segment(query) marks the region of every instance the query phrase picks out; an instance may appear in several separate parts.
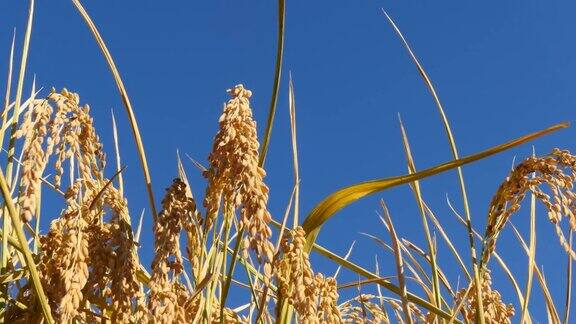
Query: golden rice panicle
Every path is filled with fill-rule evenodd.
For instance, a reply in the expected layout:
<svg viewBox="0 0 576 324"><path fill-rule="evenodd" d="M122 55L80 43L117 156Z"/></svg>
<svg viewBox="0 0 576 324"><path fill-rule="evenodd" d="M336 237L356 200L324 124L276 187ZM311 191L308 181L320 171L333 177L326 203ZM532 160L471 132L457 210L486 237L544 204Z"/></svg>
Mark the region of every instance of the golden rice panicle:
<svg viewBox="0 0 576 324"><path fill-rule="evenodd" d="M109 315L111 320L118 323L127 323L132 321L132 311L135 300L138 296L139 286L136 276L138 264L133 245L132 231L126 220L129 216L126 200L121 196L118 190L102 181L79 179L65 192L66 207L58 219L53 221L48 233L40 237L42 255L38 267L44 289L52 309L54 318L60 322L89 321L93 320L92 308L97 307L94 303L88 310L85 303L95 298L107 300L111 311ZM31 305L29 313L37 312L36 299L32 290L26 288L28 292L19 297ZM11 318L28 321L34 314L20 314ZM109 209L113 214L109 222L104 222L104 216Z"/></svg>
<svg viewBox="0 0 576 324"><path fill-rule="evenodd" d="M111 276L110 293L113 310L111 320L118 323L127 323L132 321L131 313L138 300L140 291L140 285L137 279L137 272L139 268L138 260L134 244L134 240L129 220L128 206L126 200L117 189L112 186L107 186L102 193L100 210L103 210L105 205L111 210L112 216L110 221L111 237L111 245L114 252L114 262L111 269ZM102 187L100 186L96 192L100 191Z"/></svg>
<svg viewBox="0 0 576 324"><path fill-rule="evenodd" d="M109 284L112 280L112 270L114 266L115 260L114 250L112 244L113 229L111 224L94 222L86 230L89 234L89 240L88 244L89 250L89 261L92 268L86 287L90 293L96 296L104 296L107 298L111 296Z"/></svg>
<svg viewBox="0 0 576 324"><path fill-rule="evenodd" d="M342 323L390 323L390 321L381 307L379 302L376 302L378 297L370 294L359 294L359 295L345 302L338 307L342 315ZM394 300L387 300L393 309L398 309L402 311L400 304L394 302ZM398 323L403 323L404 319L400 315L397 319ZM395 308L396 305L399 308Z"/></svg>
<svg viewBox="0 0 576 324"><path fill-rule="evenodd" d="M287 233L282 241L281 246L282 257L276 260L274 264L274 269L277 280L278 288L284 297L294 308L298 313L300 321L308 321L315 317L317 312L315 298L318 295L314 274L311 268L308 255L304 250L305 240L305 231L300 227L297 228Z"/></svg>
<svg viewBox="0 0 576 324"><path fill-rule="evenodd" d="M481 283L481 291L485 322L487 323L502 324L507 324L511 323L511 319L515 313L514 307L510 304L506 305L501 299L501 294L497 291L492 289L492 283L490 273L488 269L483 270L483 277ZM458 305L464 300L464 307L461 309L465 316L465 320L472 323L476 321L476 313L478 301L476 293L473 293L476 289L475 281L470 281L471 286L467 295L466 293L467 289L462 289L455 295L455 304Z"/></svg>
<svg viewBox="0 0 576 324"><path fill-rule="evenodd" d="M88 257L88 242L86 233L83 232L81 228L76 229L72 228L67 234L68 238L65 242L65 251L69 252L70 256L64 264L70 270L63 273L64 281L64 291L66 292L62 299L58 310L61 314L62 322L70 322L75 319L85 319L85 313L80 311L81 303L85 300L82 291L87 282L89 273L87 261Z"/></svg>
<svg viewBox="0 0 576 324"><path fill-rule="evenodd" d="M105 166L105 155L103 151L103 147L93 125L93 119L90 115L90 109L88 105L80 106L80 99L78 94L63 89L60 93L53 91L48 98L56 104L56 112L51 123L51 128L48 151L51 155L53 149L56 156L55 168L54 185L58 188L61 183L61 179L64 172L63 166L63 162L68 159L74 158L78 160L78 166L81 178L103 180L103 170Z"/></svg>
<svg viewBox="0 0 576 324"><path fill-rule="evenodd" d="M314 275L310 263L308 254L304 251L304 246L306 242L304 230L300 226L286 233L281 242L281 250L282 256L274 261L274 273L276 277L279 291L288 303L297 311L299 320L305 323L312 323L323 322L334 323L341 322L341 316L336 304L338 296L336 288L336 280L330 277L326 278L320 274Z"/></svg>
<svg viewBox="0 0 576 324"><path fill-rule="evenodd" d="M54 185L59 188L63 171L63 163L66 159L75 158L79 161L79 169L82 178L104 180L102 171L105 165L105 157L102 146L93 125L93 120L89 113L89 106L79 107L79 95L64 89L59 93L53 90L46 99L34 101L32 107L25 114L24 121L17 132L17 137L24 137L21 178L20 183L19 203L21 210L21 216L24 221L30 221L35 213L37 197L42 176L51 155L56 155ZM57 106L53 117L54 109L51 104Z"/></svg>
<svg viewBox="0 0 576 324"><path fill-rule="evenodd" d="M51 133L54 142L56 159L55 166L54 184L58 189L61 184L61 180L64 173L63 163L68 159L73 158L79 150L79 141L77 129L81 126L78 118L74 118L74 113L78 111L79 100L79 96L64 89L61 93L52 92L51 97L56 103L56 112Z"/></svg>
<svg viewBox="0 0 576 324"><path fill-rule="evenodd" d="M177 280L183 269L183 263L179 243L182 213L193 212L187 210L185 188L184 182L177 178L167 190L162 202L163 210L159 213L154 225L155 245L155 256L152 265L152 275L150 283L150 291L149 308L153 321L165 323L186 321L186 310L184 306L179 300L183 290Z"/></svg>
<svg viewBox="0 0 576 324"><path fill-rule="evenodd" d="M84 298L83 290L88 280L89 268L88 237L84 230L88 224L80 212L80 204L78 200L79 185L73 185L66 193L67 206L58 219L53 221L49 233L40 238L42 252L43 252L39 267L41 279L51 306L55 319L66 322L76 319L85 319L85 313L80 311ZM37 302L35 297L32 301Z"/></svg>
<svg viewBox="0 0 576 324"><path fill-rule="evenodd" d="M42 175L46 165L49 155L44 152L43 146L45 138L48 132L48 126L52 112L52 108L46 100L35 100L33 106L29 109L24 117L24 121L20 129L17 133L17 137L25 136L23 147L22 166L20 185L19 203L21 211L22 220L27 222L31 220L36 210L37 197Z"/></svg>
<svg viewBox="0 0 576 324"><path fill-rule="evenodd" d="M89 175L99 180L103 180L103 175L102 171L105 166L105 155L103 151L103 147L93 125L93 119L90 114L90 109L88 105L83 106L85 107L80 107L77 117L81 125L78 136L80 142L81 154L78 158L80 162L79 167L81 175Z"/></svg>
<svg viewBox="0 0 576 324"><path fill-rule="evenodd" d="M332 277L325 277L319 273L315 277L315 284L318 288L318 294L319 296L317 312L317 316L320 323L336 323L341 322L341 314L336 302L338 301L337 284L336 279Z"/></svg>
<svg viewBox="0 0 576 324"><path fill-rule="evenodd" d="M497 238L511 215L520 209L520 205L527 192L532 192L547 208L549 220L554 224L562 246L572 258L576 260L576 254L570 247L561 228L560 223L565 215L568 220L571 230L576 230L576 196L573 190L573 185L576 180L576 157L564 150L554 149L551 154L541 157L530 157L515 167L509 176L500 186L490 204L487 226L484 239L484 246L482 254L482 263L486 264L495 248ZM551 195L546 193L543 189L544 185L548 186Z"/></svg>
<svg viewBox="0 0 576 324"><path fill-rule="evenodd" d="M271 231L268 225L272 217L267 209L268 194L269 190L263 180L266 174L263 168L258 166L259 154L259 144L257 136L256 123L253 118L249 100L252 93L240 84L227 91L231 98L225 106L224 111L219 120L219 130L215 137L212 151L209 157L210 167L204 174L208 181L204 204L206 210L205 229L210 228L216 219L221 202L223 200L225 210L241 208L240 228L246 229L248 233L244 247L253 249L261 263L268 263L272 261L274 249L270 241Z"/></svg>
<svg viewBox="0 0 576 324"><path fill-rule="evenodd" d="M175 196L173 207L175 213L179 216L182 227L186 233L186 252L191 265L193 278L197 281L199 281L201 267L200 260L202 254L203 244L203 235L201 226L202 222L202 218L197 208L195 200L188 194L187 186L185 182L177 178L174 182L173 186L175 187L173 192Z"/></svg>

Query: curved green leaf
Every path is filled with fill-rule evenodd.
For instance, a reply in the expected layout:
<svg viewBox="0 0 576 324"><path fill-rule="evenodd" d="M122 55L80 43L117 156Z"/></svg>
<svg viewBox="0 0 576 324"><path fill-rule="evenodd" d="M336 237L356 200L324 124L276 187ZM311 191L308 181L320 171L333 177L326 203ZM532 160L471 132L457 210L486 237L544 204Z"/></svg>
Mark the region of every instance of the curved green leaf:
<svg viewBox="0 0 576 324"><path fill-rule="evenodd" d="M323 200L312 210L303 223L303 227L307 234L307 251L311 250L312 245L315 241L321 226L343 208L356 201L369 195L397 186L408 183L443 172L487 157L535 139L542 136L561 129L569 127L569 123L564 122L540 131L529 134L511 141L491 148L476 154L435 166L416 173L387 178L368 181L349 186L339 190L331 194Z"/></svg>

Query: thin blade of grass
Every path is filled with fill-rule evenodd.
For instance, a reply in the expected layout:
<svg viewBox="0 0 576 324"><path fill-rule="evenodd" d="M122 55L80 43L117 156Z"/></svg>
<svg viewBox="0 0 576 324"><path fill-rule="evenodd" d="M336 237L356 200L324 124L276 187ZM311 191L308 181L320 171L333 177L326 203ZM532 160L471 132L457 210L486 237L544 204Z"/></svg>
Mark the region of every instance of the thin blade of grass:
<svg viewBox="0 0 576 324"><path fill-rule="evenodd" d="M15 104L11 122L10 138L8 148L8 161L6 169L6 178L7 184L11 184L13 173L13 162L15 151L15 137L20 113L21 103L23 93L24 81L26 72L29 49L32 30L32 26L34 14L35 1L31 0L29 7L28 17L25 35L23 46L17 85L16 90Z"/></svg>
<svg viewBox="0 0 576 324"><path fill-rule="evenodd" d="M265 131L261 142L262 144L259 157L259 166L263 167L264 165L268 150L273 124L275 118L275 114L279 90L281 76L283 57L284 40L285 20L285 0L278 0L278 19L277 42L277 48L275 68L272 93Z"/></svg>
<svg viewBox="0 0 576 324"><path fill-rule="evenodd" d="M356 241L353 241L350 246L347 252L344 257L345 260L348 260L351 255L352 252ZM342 266L340 265L339 265L333 276L334 279L337 279L338 276Z"/></svg>
<svg viewBox="0 0 576 324"><path fill-rule="evenodd" d="M568 127L569 123L561 123L540 131L536 132L530 134L466 157L448 162L411 174L387 178L368 181L349 186L339 190L331 194L314 207L303 223L303 227L306 233L307 241L306 249L309 251L314 243L322 225L330 219L337 212L348 205L366 196L400 185L405 184L455 168L459 166L479 160L522 144L552 132Z"/></svg>
<svg viewBox="0 0 576 324"><path fill-rule="evenodd" d="M134 240L140 244L140 239L142 231L143 219L145 211L145 209L143 209L140 215L138 223L137 230L134 236Z"/></svg>
<svg viewBox="0 0 576 324"><path fill-rule="evenodd" d="M470 284L466 289L460 301L452 310L452 316L448 322L448 324L451 324L455 320L457 315L460 311L464 305L467 299L467 297L466 297L469 293L472 286Z"/></svg>
<svg viewBox="0 0 576 324"><path fill-rule="evenodd" d="M2 128L0 131L0 146L3 147L5 131L5 126L7 126L7 119L10 102L13 67L14 56L15 38L15 30L14 30L8 65L8 72L6 88L2 121ZM4 273L8 263L9 248L8 237L3 235L2 238L2 245L0 265L0 270ZM6 215L7 210L3 208L2 233L11 233L10 221ZM2 285L2 295L7 296L7 285ZM5 309L3 309L0 315L0 321L5 322L4 315L5 317ZM0 302L5 305L7 305L4 298L0 298Z"/></svg>
<svg viewBox="0 0 576 324"><path fill-rule="evenodd" d="M428 215L440 233L442 237L446 243L449 247L452 253L455 257L457 259L458 263L466 276L469 282L472 278L461 257L454 245L436 217L430 208L425 204L425 207Z"/></svg>
<svg viewBox="0 0 576 324"><path fill-rule="evenodd" d="M367 285L370 284L377 283L379 279L366 279L362 280L358 280L353 282L343 284L339 284L337 287L338 290L341 290L351 288L355 288L360 285L361 286ZM386 280L390 280L395 278L398 276L388 276L384 277L381 277Z"/></svg>
<svg viewBox="0 0 576 324"><path fill-rule="evenodd" d="M509 268L506 263L497 252L494 252L494 256L497 261L506 274L515 290L516 293L519 301L520 305L524 305L524 298L522 292L518 283L512 272ZM526 317L527 322L530 323L532 322L529 310L527 310Z"/></svg>
<svg viewBox="0 0 576 324"><path fill-rule="evenodd" d="M290 122L291 138L293 159L294 179L295 186L294 205L294 215L293 228L297 227L299 223L299 185L300 181L299 174L298 151L297 146L297 140L296 113L294 89L293 81L291 73L289 75L289 102Z"/></svg>
<svg viewBox="0 0 576 324"><path fill-rule="evenodd" d="M8 69L6 87L4 105L2 117L2 128L0 132L0 145L3 147L4 138L5 134L5 126L7 125L8 119L7 121L9 106L10 106L11 88L13 71L14 53L16 33L14 29L13 35L10 52L8 64Z"/></svg>
<svg viewBox="0 0 576 324"><path fill-rule="evenodd" d="M409 256L411 255L410 250L414 251L418 255L422 258L429 263L431 262L430 257L423 249L419 247L414 243L408 240L403 238L402 243L403 248ZM440 266L438 266L437 269L439 279L443 286L447 289L451 296L455 295L453 290L450 284ZM416 263L416 258L412 257L415 261ZM419 261L417 264L420 265Z"/></svg>
<svg viewBox="0 0 576 324"><path fill-rule="evenodd" d="M560 319L555 305L547 285L546 280L542 273L534 261L534 270L536 273L537 278L539 282L544 295L546 304L553 323L560 323ZM528 256L530 252L528 245L527 246L525 241L520 233L514 225L510 222L512 228L515 235L519 241L523 249Z"/></svg>
<svg viewBox="0 0 576 324"><path fill-rule="evenodd" d="M297 190L298 184L295 184L294 186L287 205L285 211L282 221L279 234L278 237L275 248L275 254L279 254L280 247L286 228L286 223L293 205L294 203L295 205L295 198Z"/></svg>
<svg viewBox="0 0 576 324"><path fill-rule="evenodd" d="M279 257L280 250L280 246L286 229L286 225L297 189L299 184L297 182L293 188L281 225L277 243L275 247L274 258ZM287 305L281 290L278 290L277 303L278 307L281 311L276 313L277 315L284 316L289 319L292 315L292 310L287 307L290 305ZM259 319L263 311L259 310L257 318ZM282 317L278 317L276 320L281 322ZM267 291L268 287L264 287L264 291ZM264 299L265 294L263 294Z"/></svg>
<svg viewBox="0 0 576 324"><path fill-rule="evenodd" d="M185 153L186 157L201 171L199 172L204 172L208 169L199 162L195 159L191 157L188 153Z"/></svg>
<svg viewBox="0 0 576 324"><path fill-rule="evenodd" d="M405 319L408 324L412 324L412 318L409 306L408 307L407 291L403 268L403 259L399 241L392 221L389 213L388 209L383 201L381 201L381 206L383 210L386 221L390 230L389 232L392 241L392 245L394 252L399 285L400 291L400 296Z"/></svg>
<svg viewBox="0 0 576 324"><path fill-rule="evenodd" d="M570 314L571 297L572 285L573 259L569 254L567 257L567 269L566 274L567 278L566 289L565 305L564 318L564 324L569 324ZM572 250L573 240L573 233L570 229L569 238L569 246Z"/></svg>
<svg viewBox="0 0 576 324"><path fill-rule="evenodd" d="M23 225L19 215L17 213L14 204L10 195L10 191L7 185L7 181L1 169L0 172L0 188L10 217L20 246L24 255L26 261L26 265L30 274L33 286L39 301L46 322L50 323L54 323L46 295L45 294L40 279L38 271L23 230Z"/></svg>
<svg viewBox="0 0 576 324"><path fill-rule="evenodd" d="M117 177L125 170L126 166L124 166L113 175L100 190L93 199L90 204L88 210L92 210L93 208L99 200L107 188L111 186L116 177Z"/></svg>
<svg viewBox="0 0 576 324"><path fill-rule="evenodd" d="M114 112L115 111L111 110L112 123L113 129L113 137L115 150L116 164L116 171L119 171L121 167L121 159L119 147L118 136L117 126ZM118 183L119 187L118 188L120 195L123 195L123 191L124 185L123 178L122 174L119 174L118 179Z"/></svg>
<svg viewBox="0 0 576 324"><path fill-rule="evenodd" d="M381 286L380 285L376 285L377 291L378 294L380 307L385 317L385 320L389 320L389 316L387 311L384 305L383 295L381 290ZM377 255L375 255L375 273L379 278L380 276L380 268Z"/></svg>
<svg viewBox="0 0 576 324"><path fill-rule="evenodd" d="M298 156L297 143L296 128L295 103L294 88L291 73L289 73L289 104L290 126L292 150L295 190L294 214L293 221L293 228L296 228L299 224L299 175ZM286 304L281 293L279 293L278 300L278 306L280 310L277 314L276 321L281 322L290 322L293 314L293 309L291 305ZM282 231L283 231L284 224L282 224Z"/></svg>
<svg viewBox="0 0 576 324"><path fill-rule="evenodd" d="M13 229L16 233L19 241L23 248L27 266L30 272L30 276L32 277L33 285L40 302L44 317L48 323L53 323L52 317L46 296L45 295L29 248L23 230L20 218L13 203L8 185L12 182L16 134L21 105L25 77L34 15L35 1L31 0L29 6L28 17L22 52L18 81L16 89L15 105L11 121L11 126L9 143L8 148L8 160L6 168L6 178L0 170L1 177L0 181L7 211L4 207L3 214L6 221L6 214L9 214L12 220ZM2 262L3 269L5 258L3 253ZM7 231L9 231L9 226L3 227ZM3 225L7 223L4 220ZM4 134L1 135L3 140Z"/></svg>
<svg viewBox="0 0 576 324"><path fill-rule="evenodd" d="M518 283L514 275L500 255L495 251L493 254L495 258L508 277L516 293L520 305L524 305L524 298L522 292ZM466 220L461 216L459 214L454 208L451 203L449 199L447 198L448 205L461 224L462 226L466 226ZM482 239L482 236L478 232L473 229L473 233L477 239ZM532 322L529 310L527 310L527 315L526 320L530 323Z"/></svg>
<svg viewBox="0 0 576 324"><path fill-rule="evenodd" d="M17 281L25 277L26 273L25 269L18 269L5 274L4 274L0 276L0 283L3 284L12 283Z"/></svg>
<svg viewBox="0 0 576 324"><path fill-rule="evenodd" d="M420 212L430 256L431 256L430 261L432 273L432 280L434 296L434 301L437 307L441 307L440 286L438 276L438 268L436 260L436 252L433 246L428 222L425 210L421 191L419 181L414 181L411 186L415 196ZM409 174L417 173L411 150L407 134L400 115L398 115L402 136L403 144L406 156Z"/></svg>
<svg viewBox="0 0 576 324"><path fill-rule="evenodd" d="M432 290L428 287L427 283L431 285L431 281L429 277L424 270L421 265L404 245L400 239L399 242L400 251L404 253L402 254L403 260L403 264L410 272L413 276L403 276L407 279L410 279L417 283L425 292L429 300L433 302L434 300L433 294ZM379 245L388 250L395 256L394 248L375 236L365 233L360 233L375 241ZM381 221L387 224L385 219L381 216ZM408 257L408 259L403 258L405 253Z"/></svg>
<svg viewBox="0 0 576 324"><path fill-rule="evenodd" d="M443 122L453 156L455 160L459 159L458 151L450 125L441 102L435 88L423 67L416 56L411 47L391 17L383 10L382 11L394 29L409 53L413 61L431 94L437 106ZM462 198L467 222L468 223L467 228L472 261L474 269L474 279L476 283L476 290L478 303L477 318L481 324L485 323L484 322L483 307L480 288L480 275L477 261L477 257L474 239L472 232L471 216L464 178L462 169L458 166L457 170L460 184Z"/></svg>
<svg viewBox="0 0 576 324"><path fill-rule="evenodd" d="M155 204L150 173L142 140L136 119L129 97L117 68L111 55L103 39L94 23L82 5L79 0L72 0L73 3L90 29L102 52L107 62L112 73L127 113L132 130L133 136L135 140L140 160L145 182L152 214L155 220L157 217L157 210Z"/></svg>
<svg viewBox="0 0 576 324"><path fill-rule="evenodd" d="M524 323L526 318L527 312L528 307L531 295L535 262L536 244L536 197L534 193L531 193L530 210L530 238L528 256L528 275L525 290L524 302L522 306L522 312L521 319L520 323Z"/></svg>

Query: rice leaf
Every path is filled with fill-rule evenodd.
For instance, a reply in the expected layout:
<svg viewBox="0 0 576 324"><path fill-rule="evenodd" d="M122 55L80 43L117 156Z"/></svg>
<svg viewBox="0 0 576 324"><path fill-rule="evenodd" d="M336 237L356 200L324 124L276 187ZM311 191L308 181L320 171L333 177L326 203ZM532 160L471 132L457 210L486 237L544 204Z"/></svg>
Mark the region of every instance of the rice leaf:
<svg viewBox="0 0 576 324"><path fill-rule="evenodd" d="M0 187L8 212L11 219L14 231L16 234L19 244L24 255L33 286L40 304L45 319L49 324L54 323L46 295L42 286L37 268L24 233L23 230L23 225L19 215L16 210L9 191L4 173L0 169Z"/></svg>
<svg viewBox="0 0 576 324"><path fill-rule="evenodd" d="M390 16L383 10L384 14L402 41L405 48L406 48L431 94L437 106L442 119L453 156L455 160L459 159L458 149L457 148L450 124L435 88L423 67L400 30ZM467 221L467 229L469 240L472 262L474 270L474 278L477 288L476 290L478 303L477 316L480 324L484 324L483 306L481 297L480 284L480 276L479 269L476 258L477 255L472 232L471 216L464 178L462 169L459 166L457 169L466 219Z"/></svg>
<svg viewBox="0 0 576 324"><path fill-rule="evenodd" d="M133 136L135 140L140 160L145 182L152 214L155 220L157 217L157 211L154 199L151 178L144 148L138 125L136 119L128 94L118 70L108 49L96 26L82 5L79 0L72 0L73 3L90 29L102 52L107 62L112 73L124 105L132 130Z"/></svg>
<svg viewBox="0 0 576 324"><path fill-rule="evenodd" d="M116 164L116 171L119 171L121 167L121 159L119 147L118 134L117 126L115 117L114 112L115 111L111 110L112 123L113 129L112 128L113 134L114 146L115 150ZM123 190L124 186L123 175L119 173L118 180L118 188L120 195L123 195Z"/></svg>
<svg viewBox="0 0 576 324"><path fill-rule="evenodd" d="M538 267L534 261L533 267L545 298L546 306L553 323L560 323L560 319L555 305L547 285L546 280L541 271ZM519 241L523 249L528 256L530 251L528 246L526 245L525 241L520 233L514 225L510 223L515 235Z"/></svg>
<svg viewBox="0 0 576 324"><path fill-rule="evenodd" d="M366 196L400 185L405 184L455 168L459 166L479 160L522 144L552 132L568 127L569 123L561 123L540 131L529 134L508 142L491 148L476 154L442 164L420 171L416 173L368 181L345 187L331 194L314 207L303 223L303 227L307 234L307 249L309 252L314 243L322 225L343 208L352 203Z"/></svg>
<svg viewBox="0 0 576 324"><path fill-rule="evenodd" d="M15 30L14 30L8 65L8 72L4 105L2 120L2 128L0 131L0 147L3 147L5 131L5 126L7 126L7 119L9 107L11 92L12 76L14 56L15 38ZM8 236L2 235L2 248L0 258L0 270L5 271L8 263L9 247L8 240ZM10 233L10 220L6 216L7 210L3 208L2 227L2 233ZM7 297L7 285L2 285L2 294ZM3 309L0 315L0 320L4 322L4 316L5 312ZM2 296L0 300L4 305L7 305Z"/></svg>
<svg viewBox="0 0 576 324"><path fill-rule="evenodd" d="M527 311L531 295L535 262L536 244L536 197L534 193L531 193L530 212L530 234L528 266L528 276L526 284L524 300L522 307L521 323L524 323L527 315Z"/></svg>
<svg viewBox="0 0 576 324"><path fill-rule="evenodd" d="M293 228L297 227L299 223L299 199L300 185L299 168L298 157L297 140L296 113L294 89L293 81L291 73L289 75L289 102L290 122L291 138L293 159L294 179L295 186L294 201L294 209Z"/></svg>
<svg viewBox="0 0 576 324"><path fill-rule="evenodd" d="M436 252L433 246L429 227L419 182L415 180L411 185L412 190L414 193L420 212L430 256L430 265L431 265L434 297L433 301L435 302L437 307L441 306L440 299L441 301L438 273L438 267L436 259ZM406 131L399 114L399 120L402 136L403 144L406 156L409 174L415 173L416 169Z"/></svg>
<svg viewBox="0 0 576 324"><path fill-rule="evenodd" d="M568 255L567 260L567 269L566 274L567 278L566 289L565 305L564 318L564 324L569 323L570 315L571 296L572 288L572 279L573 265L573 261L570 255ZM569 246L572 250L573 242L573 232L574 231L570 230L569 237Z"/></svg>
<svg viewBox="0 0 576 324"><path fill-rule="evenodd" d="M406 323L411 324L412 322L412 318L409 306L408 305L407 292L403 268L403 259L401 250L399 240L397 235L392 221L387 208L383 201L381 201L381 205L384 212L385 219L388 226L390 230L389 232L391 237L393 250L395 257L397 274L399 283L400 293L400 297L402 302L402 306Z"/></svg>
<svg viewBox="0 0 576 324"><path fill-rule="evenodd" d="M285 18L285 0L278 0L278 20L277 43L277 50L273 86L266 126L259 155L259 166L263 167L264 165L268 150L275 114L280 84L282 67L284 42Z"/></svg>

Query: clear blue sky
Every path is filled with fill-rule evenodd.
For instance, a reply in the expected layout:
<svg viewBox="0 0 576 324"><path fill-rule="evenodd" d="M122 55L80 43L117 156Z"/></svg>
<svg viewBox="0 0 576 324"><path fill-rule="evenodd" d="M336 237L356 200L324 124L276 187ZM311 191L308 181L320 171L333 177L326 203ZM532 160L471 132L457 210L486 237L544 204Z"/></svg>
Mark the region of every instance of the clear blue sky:
<svg viewBox="0 0 576 324"><path fill-rule="evenodd" d="M434 81L449 118L462 155L467 155L561 121L574 120L576 99L573 77L576 73L574 33L576 4L566 1L491 1L472 3L457 1L394 2L390 1L321 1L287 0L285 56L280 98L267 166L267 181L271 189L270 209L275 217L280 219L292 188L292 177L287 100L287 75L291 70L295 85L301 173L301 212L305 214L328 193L355 182L407 172L397 117L400 112L408 131L417 168L429 167L452 158L436 107L407 54L379 9L383 7L394 17ZM101 1L84 4L104 37L122 75L136 112L149 160L157 202L176 173L176 149L206 164L227 88L240 82L253 91L253 110L262 134L272 87L276 40L276 3L272 1ZM133 218L148 207L138 160L124 110L110 73L93 37L69 1L37 1L27 81L36 73L38 85L45 89L65 87L81 94L82 101L90 104L103 141L112 157L110 108L115 108L119 123L128 199ZM324 227L318 242L343 255L353 240L358 241L351 259L372 269L376 253L385 274L394 274L393 257L359 233L366 232L390 240L375 214L380 197L386 200L399 233L424 247L419 212L407 186L370 197L343 210ZM531 154L531 145L526 145L464 168L475 227L483 232L489 201L510 168L514 156L520 159ZM446 205L446 194L462 210L456 174L452 172L423 181L423 195L463 252L466 246L466 234ZM540 211L537 259L542 264L557 305L563 305L566 258L544 213ZM0 2L0 72L5 75L13 27L21 44L28 10L26 1L9 0ZM497 246L524 287L527 260L509 228ZM536 153L546 153L556 146L574 150L574 128L534 141ZM507 302L516 302L516 297L497 264L493 264L495 284ZM457 282L458 271L450 254L439 238L440 261L452 282ZM151 260L151 216L146 212L142 256L147 265ZM202 198L205 182L191 163L185 161L195 195ZM547 320L540 293L536 288L532 302L532 314L543 323ZM331 274L337 267L324 258L313 256L314 268ZM525 208L512 219L523 231L528 228L528 216ZM339 277L341 284L359 279L345 272ZM48 206L44 216L46 227L51 207L54 217L61 206ZM344 298L356 291L341 291Z"/></svg>

